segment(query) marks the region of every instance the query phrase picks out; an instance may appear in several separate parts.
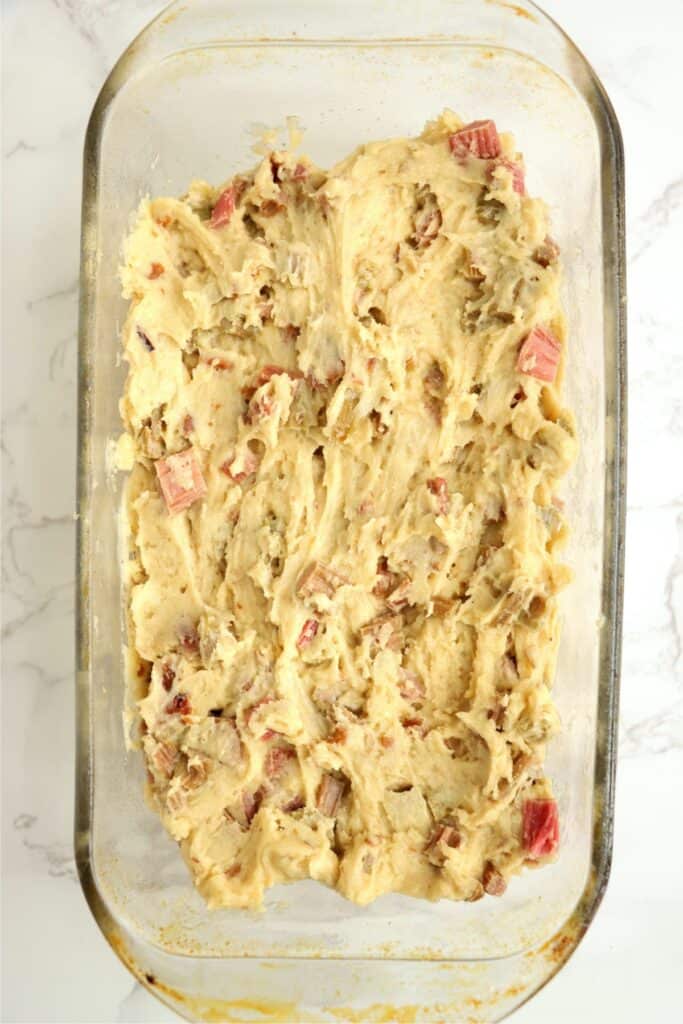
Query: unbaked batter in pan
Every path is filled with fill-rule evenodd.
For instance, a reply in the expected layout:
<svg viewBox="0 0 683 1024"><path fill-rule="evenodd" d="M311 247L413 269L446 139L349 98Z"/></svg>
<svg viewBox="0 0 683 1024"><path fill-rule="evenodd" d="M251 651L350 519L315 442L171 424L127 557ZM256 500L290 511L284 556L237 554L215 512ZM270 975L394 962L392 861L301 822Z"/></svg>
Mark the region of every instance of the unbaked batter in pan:
<svg viewBox="0 0 683 1024"><path fill-rule="evenodd" d="M549 236L546 206L526 193L523 164L512 139L486 120L466 125L448 111L416 137L365 144L328 172L289 152L272 152L256 167L216 188L195 180L184 197L146 200L126 246L123 286L131 307L122 337L129 371L122 411L126 431L118 452L132 470L127 486L129 635L151 799L210 906L259 906L269 885L311 876L361 904L393 890L429 899L502 895L511 874L555 857L559 833L557 807L543 769L545 746L559 725L550 695L558 638L556 594L569 577L555 553L565 531L556 487L575 456L575 430L558 392L566 338L559 300L558 248Z"/></svg>

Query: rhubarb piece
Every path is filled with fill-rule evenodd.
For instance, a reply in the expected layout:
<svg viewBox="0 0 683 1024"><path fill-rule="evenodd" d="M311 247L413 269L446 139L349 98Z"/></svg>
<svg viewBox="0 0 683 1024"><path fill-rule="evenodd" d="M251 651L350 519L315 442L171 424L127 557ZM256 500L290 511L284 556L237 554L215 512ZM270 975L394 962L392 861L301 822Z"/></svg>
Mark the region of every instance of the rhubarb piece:
<svg viewBox="0 0 683 1024"><path fill-rule="evenodd" d="M403 619L400 613L387 612L375 618L361 627L360 631L361 637L369 637L373 643L380 647L386 647L393 650L400 649L402 639Z"/></svg>
<svg viewBox="0 0 683 1024"><path fill-rule="evenodd" d="M206 494L207 488L194 449L190 447L181 452L155 461L155 468L163 497L169 513L175 515L187 509Z"/></svg>
<svg viewBox="0 0 683 1024"><path fill-rule="evenodd" d="M441 823L435 829L430 839L429 846L435 846L439 844L443 844L451 848L459 848L461 841L461 837L459 831L454 825L446 823Z"/></svg>
<svg viewBox="0 0 683 1024"><path fill-rule="evenodd" d="M303 379L303 374L299 371L295 369L288 369L279 365L269 364L262 367L252 384L245 387L241 392L249 401L258 388L269 382L273 377L284 374L293 380L298 380Z"/></svg>
<svg viewBox="0 0 683 1024"><path fill-rule="evenodd" d="M292 813L305 807L306 805L305 799L301 796L294 797L283 805L282 810L286 813Z"/></svg>
<svg viewBox="0 0 683 1024"><path fill-rule="evenodd" d="M270 749L266 755L264 763L264 768L267 776L272 779L276 779L281 775L289 761L296 758L296 750L292 747L281 747L277 746Z"/></svg>
<svg viewBox="0 0 683 1024"><path fill-rule="evenodd" d="M386 600L386 604L392 611L397 612L412 603L411 600L412 580L405 578L399 584L389 595Z"/></svg>
<svg viewBox="0 0 683 1024"><path fill-rule="evenodd" d="M248 449L240 456L236 456L226 461L219 467L221 472L229 476L232 481L236 483L242 483L257 472L260 462L258 456L249 449Z"/></svg>
<svg viewBox="0 0 683 1024"><path fill-rule="evenodd" d="M318 620L314 619L307 619L304 624L297 640L297 646L300 650L308 646L313 640L317 634L319 626Z"/></svg>
<svg viewBox="0 0 683 1024"><path fill-rule="evenodd" d="M490 118L469 123L449 137L449 143L452 153L459 158L469 155L479 158L491 159L499 156L501 151L499 136L494 122Z"/></svg>
<svg viewBox="0 0 683 1024"><path fill-rule="evenodd" d="M448 849L457 849L461 843L461 836L458 829L454 824L441 822L436 826L425 848L425 853L430 863L437 867L442 867L445 863Z"/></svg>
<svg viewBox="0 0 683 1024"><path fill-rule="evenodd" d="M441 515L446 515L450 508L450 500L447 482L444 477L436 477L427 480L427 486L430 492L436 497L438 510Z"/></svg>
<svg viewBox="0 0 683 1024"><path fill-rule="evenodd" d="M559 817L556 801L552 799L529 799L524 802L523 809L523 846L531 859L537 859L555 853L559 845Z"/></svg>
<svg viewBox="0 0 683 1024"><path fill-rule="evenodd" d="M513 190L518 194L522 196L526 194L525 181L525 173L523 168L520 164L502 157L492 163L491 170L491 177L496 167L501 166L505 168L511 173Z"/></svg>
<svg viewBox="0 0 683 1024"><path fill-rule="evenodd" d="M184 693L176 693L166 706L165 710L167 714L174 714L187 715L191 714L191 705L188 695Z"/></svg>
<svg viewBox="0 0 683 1024"><path fill-rule="evenodd" d="M516 369L520 372L546 382L554 382L560 358L561 345L558 339L543 325L537 325L529 333L522 342L517 361Z"/></svg>
<svg viewBox="0 0 683 1024"><path fill-rule="evenodd" d="M235 188L231 185L222 192L213 208L209 224L210 228L217 229L226 226L230 221L234 212L236 203Z"/></svg>

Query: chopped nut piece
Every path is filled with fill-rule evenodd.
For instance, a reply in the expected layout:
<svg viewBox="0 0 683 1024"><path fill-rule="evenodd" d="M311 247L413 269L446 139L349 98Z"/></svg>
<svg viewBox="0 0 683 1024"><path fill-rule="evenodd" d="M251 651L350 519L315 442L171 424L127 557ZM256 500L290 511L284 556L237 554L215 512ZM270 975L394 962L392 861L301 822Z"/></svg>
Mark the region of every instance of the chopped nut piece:
<svg viewBox="0 0 683 1024"><path fill-rule="evenodd" d="M286 813L292 813L305 807L306 803L305 799L301 796L296 796L283 805L282 810Z"/></svg>
<svg viewBox="0 0 683 1024"><path fill-rule="evenodd" d="M404 578L386 598L386 605L393 611L398 611L408 606L411 602L412 581Z"/></svg>
<svg viewBox="0 0 683 1024"><path fill-rule="evenodd" d="M257 376L252 384L242 389L242 392L245 398L251 399L256 391L265 384L271 381L276 375L285 375L294 381L303 380L303 375L300 370L286 368L278 365L269 364L262 367Z"/></svg>
<svg viewBox="0 0 683 1024"><path fill-rule="evenodd" d="M253 794L248 791L244 791L242 795L242 802L244 814L246 821L248 827L257 813L261 805L263 797L263 791L259 788Z"/></svg>
<svg viewBox="0 0 683 1024"><path fill-rule="evenodd" d="M545 269L556 262L560 251L558 244L549 236L546 236L543 243L534 250L532 254L532 260Z"/></svg>
<svg viewBox="0 0 683 1024"><path fill-rule="evenodd" d="M442 866L445 862L448 849L457 849L461 844L461 836L458 828L454 825L446 823L440 823L435 828L427 844L425 851L428 860L436 866Z"/></svg>
<svg viewBox="0 0 683 1024"><path fill-rule="evenodd" d="M504 894L507 887L507 883L502 875L489 860L485 865L482 877L482 884L484 889L489 895L500 896Z"/></svg>
<svg viewBox="0 0 683 1024"><path fill-rule="evenodd" d="M296 589L297 595L304 598L320 592L331 599L338 587L348 582L346 578L321 562L315 561L309 565L299 578Z"/></svg>
<svg viewBox="0 0 683 1024"><path fill-rule="evenodd" d="M425 694L425 687L424 683L416 673L407 669L400 669L399 691L402 697L411 704L420 704L424 698Z"/></svg>
<svg viewBox="0 0 683 1024"><path fill-rule="evenodd" d="M200 637L196 625L184 621L178 624L177 630L178 636L181 646L186 653L197 653L200 648Z"/></svg>
<svg viewBox="0 0 683 1024"><path fill-rule="evenodd" d="M445 374L438 362L433 362L430 366L424 378L424 382L425 390L434 397L439 397L443 392L446 382Z"/></svg>
<svg viewBox="0 0 683 1024"><path fill-rule="evenodd" d="M393 650L400 649L403 626L403 617L399 614L389 612L379 616L362 626L360 630L361 637L368 637L380 647L386 647Z"/></svg>
<svg viewBox="0 0 683 1024"><path fill-rule="evenodd" d="M448 110L415 138L365 144L327 173L287 150L276 150L278 130L256 168L217 187L195 178L182 198L144 201L125 251L122 281L131 303L121 334L128 377L120 406L126 434L116 445L117 464L131 468L124 511L131 533L125 566L131 695L125 723L145 754L150 796L169 835L179 841L198 890L213 906L258 908L271 885L317 878L363 906L383 893L470 900L503 893L510 876L549 859L559 840L557 813L542 760L559 723L551 692L557 645L557 595L570 573L556 558L568 525L553 504L579 435L558 386L567 345L547 207L526 196L523 157L491 120L462 123Z"/></svg>
<svg viewBox="0 0 683 1024"><path fill-rule="evenodd" d="M348 730L342 726L337 725L327 737L327 743L342 744L346 742L348 735Z"/></svg>
<svg viewBox="0 0 683 1024"><path fill-rule="evenodd" d="M505 168L511 173L513 190L517 193L522 196L526 194L524 169L520 164L501 157L494 162L490 169L490 176L493 177L493 173L496 167L501 166Z"/></svg>
<svg viewBox="0 0 683 1024"><path fill-rule="evenodd" d="M160 774L170 779L173 775L173 771L178 759L178 749L164 742L159 742L155 747L151 759L154 766Z"/></svg>
<svg viewBox="0 0 683 1024"><path fill-rule="evenodd" d="M187 715L191 714L191 705L187 694L183 693L176 693L166 707L165 709L167 714L176 714Z"/></svg>
<svg viewBox="0 0 683 1024"><path fill-rule="evenodd" d="M176 674L174 668L167 662L162 663L161 676L161 682L164 690L168 692L170 691Z"/></svg>
<svg viewBox="0 0 683 1024"><path fill-rule="evenodd" d="M316 805L319 811L326 817L334 817L337 812L343 796L347 788L347 784L344 780L328 774L324 774L318 788L316 796Z"/></svg>
<svg viewBox="0 0 683 1024"><path fill-rule="evenodd" d="M457 606L457 602L455 600L441 596L435 595L432 599L432 612L437 617L442 618L449 614L450 611Z"/></svg>
<svg viewBox="0 0 683 1024"><path fill-rule="evenodd" d="M260 211L263 216L271 217L285 210L285 206L274 199L268 199L261 204Z"/></svg>
<svg viewBox="0 0 683 1024"><path fill-rule="evenodd" d="M377 569L377 573L378 579L372 590L373 595L382 598L387 597L389 593L397 587L401 578L399 574L390 570L388 564L386 557L381 557L378 562Z"/></svg>

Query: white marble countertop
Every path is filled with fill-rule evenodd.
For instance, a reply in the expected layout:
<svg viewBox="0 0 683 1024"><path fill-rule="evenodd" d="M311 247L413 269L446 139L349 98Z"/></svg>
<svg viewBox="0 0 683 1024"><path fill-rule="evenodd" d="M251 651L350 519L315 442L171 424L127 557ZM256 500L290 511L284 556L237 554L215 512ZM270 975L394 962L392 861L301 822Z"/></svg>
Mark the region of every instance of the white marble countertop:
<svg viewBox="0 0 683 1024"><path fill-rule="evenodd" d="M125 44L164 5L158 0L3 0L3 207L3 600L3 764L2 1019L8 1021L102 1022L169 1021L175 1017L136 984L109 949L89 913L77 881L72 854L74 677L73 659L76 334L82 144L87 117L106 74ZM626 144L629 253L630 404L629 509L621 736L614 864L606 899L584 942L560 975L513 1019L520 1024L569 1024L580 1018L663 1023L674 1019L683 957L683 899L681 789L683 778L683 530L682 443L683 312L680 279L683 214L683 134L680 129L682 5L678 0L625 3L621 0L547 0L546 6L581 46L602 77L620 118Z"/></svg>

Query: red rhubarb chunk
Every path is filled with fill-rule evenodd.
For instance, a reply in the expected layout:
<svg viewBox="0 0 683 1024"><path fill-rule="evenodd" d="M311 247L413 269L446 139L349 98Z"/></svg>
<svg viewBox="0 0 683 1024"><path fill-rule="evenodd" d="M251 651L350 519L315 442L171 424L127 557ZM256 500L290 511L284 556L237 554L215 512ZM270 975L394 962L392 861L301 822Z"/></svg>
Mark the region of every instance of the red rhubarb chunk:
<svg viewBox="0 0 683 1024"><path fill-rule="evenodd" d="M313 640L318 632L319 622L315 619L307 619L304 624L297 640L297 646L300 650L308 646Z"/></svg>
<svg viewBox="0 0 683 1024"><path fill-rule="evenodd" d="M190 447L183 451L155 461L155 467L162 493L169 513L173 515L185 510L206 494L206 485L194 449Z"/></svg>
<svg viewBox="0 0 683 1024"><path fill-rule="evenodd" d="M555 800L549 799L528 799L523 806L523 846L533 860L552 854L557 850L559 843L559 824L558 809Z"/></svg>
<svg viewBox="0 0 683 1024"><path fill-rule="evenodd" d="M175 714L188 715L192 713L191 705L187 694L183 693L177 693L166 706L165 710L167 714Z"/></svg>
<svg viewBox="0 0 683 1024"><path fill-rule="evenodd" d="M511 173L513 190L520 195L526 195L524 168L521 165L505 158L500 158L494 166L503 166Z"/></svg>
<svg viewBox="0 0 683 1024"><path fill-rule="evenodd" d="M258 456L249 449L247 449L240 460L233 458L225 462L219 467L221 472L229 476L232 481L236 483L242 483L250 477L255 474L259 467L260 463Z"/></svg>
<svg viewBox="0 0 683 1024"><path fill-rule="evenodd" d="M437 477L427 480L427 486L430 492L436 497L438 510L440 514L445 515L449 512L450 504L449 493L446 479L442 477Z"/></svg>
<svg viewBox="0 0 683 1024"><path fill-rule="evenodd" d="M559 340L543 325L537 325L529 333L522 342L517 361L516 367L518 371L546 382L554 382L559 362L561 347Z"/></svg>
<svg viewBox="0 0 683 1024"><path fill-rule="evenodd" d="M457 157L461 158L469 155L479 158L491 159L499 156L501 151L499 136L494 122L489 119L475 121L467 125L449 137L449 143L452 153Z"/></svg>
<svg viewBox="0 0 683 1024"><path fill-rule="evenodd" d="M235 208L235 190L233 186L229 186L220 195L212 211L211 217L209 221L209 227L216 229L224 226L229 223Z"/></svg>
<svg viewBox="0 0 683 1024"><path fill-rule="evenodd" d="M267 753L264 764L266 775L272 779L278 778L282 773L289 762L296 757L296 753L293 747L272 747Z"/></svg>

